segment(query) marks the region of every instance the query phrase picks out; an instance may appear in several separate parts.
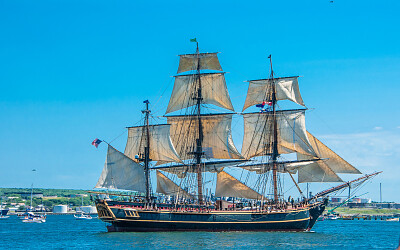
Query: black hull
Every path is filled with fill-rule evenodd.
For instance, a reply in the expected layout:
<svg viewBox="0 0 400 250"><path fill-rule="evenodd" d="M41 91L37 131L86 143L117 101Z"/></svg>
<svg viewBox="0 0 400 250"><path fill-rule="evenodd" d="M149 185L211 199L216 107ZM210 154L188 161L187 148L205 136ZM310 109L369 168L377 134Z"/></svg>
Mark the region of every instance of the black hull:
<svg viewBox="0 0 400 250"><path fill-rule="evenodd" d="M302 221L290 222L281 223L283 222L274 223L252 224L251 223L247 224L230 223L220 224L202 224L194 222L192 223L178 223L138 222L133 221L121 222L112 222L112 225L107 227L109 232L141 232L174 231L304 231L308 228L309 222L307 219Z"/></svg>
<svg viewBox="0 0 400 250"><path fill-rule="evenodd" d="M109 232L144 232L167 231L307 231L311 229L319 216L325 210L325 203L319 203L293 210L270 212L248 211L206 211L202 212L194 211L179 211L161 210L157 211L153 210L134 209L123 202L109 202L113 204L108 206L107 202L100 200L96 202L99 219L112 224L107 227Z"/></svg>
<svg viewBox="0 0 400 250"><path fill-rule="evenodd" d="M6 216L9 210L7 209L1 209L0 212L1 217L2 216Z"/></svg>

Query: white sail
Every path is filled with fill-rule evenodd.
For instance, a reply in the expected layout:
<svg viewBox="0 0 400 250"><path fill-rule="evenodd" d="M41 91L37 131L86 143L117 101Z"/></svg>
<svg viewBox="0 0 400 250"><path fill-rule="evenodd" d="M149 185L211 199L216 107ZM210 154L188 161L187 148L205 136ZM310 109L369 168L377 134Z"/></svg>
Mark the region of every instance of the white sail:
<svg viewBox="0 0 400 250"><path fill-rule="evenodd" d="M157 187L156 191L157 193L161 193L166 195L170 195L182 197L189 199L193 199L193 196L188 193L162 173L159 171L157 171Z"/></svg>
<svg viewBox="0 0 400 250"><path fill-rule="evenodd" d="M313 182L342 182L344 181L323 161L317 161L298 168L298 183ZM314 158L312 156L304 155L297 153L297 159L300 160L309 160Z"/></svg>
<svg viewBox="0 0 400 250"><path fill-rule="evenodd" d="M211 74L201 74L200 76L202 89L201 90L203 100L202 101L203 104L212 104L229 110L234 111L229 95L226 84L224 74L222 73L213 73ZM196 104L197 100L193 98L197 95L198 82L197 75L185 75L181 76L176 76L173 90L167 109L166 114L172 112L182 109L190 107Z"/></svg>
<svg viewBox="0 0 400 250"><path fill-rule="evenodd" d="M103 170L99 179L95 187L96 188L118 189L138 191L141 192L145 192L145 179L144 170L142 166L109 145L108 148L106 161Z"/></svg>
<svg viewBox="0 0 400 250"><path fill-rule="evenodd" d="M314 164L325 164L336 173L357 174L361 174L361 172L353 166L343 159L329 148L320 141L307 131L307 136L314 150L318 157L319 158L327 158L327 160L323 162L320 163L318 162ZM302 157L305 158L307 157Z"/></svg>
<svg viewBox="0 0 400 250"><path fill-rule="evenodd" d="M201 117L203 136L203 150L207 158L226 159L241 159L243 158L234 145L231 134L231 130L232 114L220 114L218 115L202 115ZM171 138L174 145L182 160L185 159L193 158L193 155L189 153L194 151L196 147L196 140L198 137L198 120L196 116L172 116L167 117L169 125L171 123Z"/></svg>
<svg viewBox="0 0 400 250"><path fill-rule="evenodd" d="M262 103L264 101L271 101L272 96L273 86L275 85L276 96L276 100L289 100L298 104L305 106L300 93L299 88L298 81L298 77L285 77L287 78L265 79L259 80L249 81L249 85L247 95L243 109L243 111L251 106Z"/></svg>
<svg viewBox="0 0 400 250"><path fill-rule="evenodd" d="M217 70L222 71L222 69L217 56L217 53L200 53L198 54L192 54L180 55L180 59L178 71L178 74L186 71L197 70L198 68L198 61L200 61L200 65L199 70L206 70L204 69L213 70Z"/></svg>
<svg viewBox="0 0 400 250"><path fill-rule="evenodd" d="M149 126L150 150L150 159L154 161L173 162L182 162L179 157L172 143L170 136L170 124L164 124L162 125L155 125ZM128 127L128 138L125 150L125 155L129 156L132 160L136 158L134 157L140 153L144 154L144 148L146 145L146 126L140 126L136 127Z"/></svg>
<svg viewBox="0 0 400 250"><path fill-rule="evenodd" d="M222 171L218 173L217 178L217 182L215 194L216 197L235 197L251 199L261 199L262 195L258 193L238 180L234 177L223 171Z"/></svg>
<svg viewBox="0 0 400 250"><path fill-rule="evenodd" d="M304 110L293 110L289 111L281 111L276 113L278 140L278 154L284 154L298 152L308 155L316 156L311 146L306 134ZM273 115L270 111L266 113L252 113L244 114L244 136L242 150L242 155L247 159L256 156L264 155L267 153L272 153L273 129Z"/></svg>

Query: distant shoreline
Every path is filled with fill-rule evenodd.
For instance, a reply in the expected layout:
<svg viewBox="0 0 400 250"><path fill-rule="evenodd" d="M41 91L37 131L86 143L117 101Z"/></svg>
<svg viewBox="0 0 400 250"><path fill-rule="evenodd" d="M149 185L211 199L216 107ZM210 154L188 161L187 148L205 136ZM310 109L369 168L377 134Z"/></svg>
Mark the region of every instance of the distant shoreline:
<svg viewBox="0 0 400 250"><path fill-rule="evenodd" d="M366 208L354 208L342 207L337 209L336 210L335 208L334 213L338 213L342 215L355 215L359 214L366 215L387 215L400 214L400 209L386 209ZM327 207L324 213L328 213L326 212L334 207Z"/></svg>

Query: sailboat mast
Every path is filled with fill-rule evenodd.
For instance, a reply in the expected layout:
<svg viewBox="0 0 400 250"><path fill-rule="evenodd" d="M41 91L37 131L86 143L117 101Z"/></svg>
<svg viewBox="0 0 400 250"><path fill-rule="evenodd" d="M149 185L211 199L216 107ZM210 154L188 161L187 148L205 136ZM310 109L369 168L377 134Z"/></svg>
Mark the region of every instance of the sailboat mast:
<svg viewBox="0 0 400 250"><path fill-rule="evenodd" d="M272 97L273 117L273 147L272 153L273 173L273 184L274 198L274 202L277 203L278 201L278 197L277 178L277 167L278 147L278 141L277 128L276 107L276 101L277 103L276 96L276 91L274 81L274 75L272 63L272 57L273 56L269 55L271 71L270 80L271 78L272 90Z"/></svg>
<svg viewBox="0 0 400 250"><path fill-rule="evenodd" d="M30 203L31 211L33 211L32 201L33 199L33 184L32 182L31 188L31 192Z"/></svg>
<svg viewBox="0 0 400 250"><path fill-rule="evenodd" d="M202 87L201 83L200 66L200 58L198 42L196 42L197 46L196 52L197 54L197 75L198 81L197 98L196 96L197 101L196 106L197 104L197 108L198 130L198 138L196 141L197 146L196 149L195 156L196 154L197 173L198 195L199 206L203 204L202 180L201 162L201 158L203 154L202 146L203 138L202 124L201 117L201 109L202 93L201 89Z"/></svg>
<svg viewBox="0 0 400 250"><path fill-rule="evenodd" d="M149 116L150 112L149 107L149 102L150 101L146 100L144 102L146 105L146 109L141 113L145 113L146 133L146 137L145 156L144 162L145 164L145 175L146 195L146 201L149 202L151 201L151 195L149 179L149 164L151 160L149 157L150 152L149 151L150 147L150 143L149 124Z"/></svg>

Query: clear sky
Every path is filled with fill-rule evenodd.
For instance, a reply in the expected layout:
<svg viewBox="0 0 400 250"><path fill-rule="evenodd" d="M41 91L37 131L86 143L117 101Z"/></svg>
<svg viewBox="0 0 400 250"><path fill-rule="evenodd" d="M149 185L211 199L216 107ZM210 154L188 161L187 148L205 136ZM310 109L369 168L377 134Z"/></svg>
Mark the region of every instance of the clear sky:
<svg viewBox="0 0 400 250"><path fill-rule="evenodd" d="M310 110L307 115L307 129L364 173L381 170L385 171L364 189L368 196L379 201L379 183L382 182L384 200L400 202L400 119L399 115L400 69L400 1L347 1L341 0L293 1L93 1L78 0L36 1L0 0L0 187L29 187L34 180L35 186L47 188L92 188L97 181L104 163L106 148L103 144L96 150L90 143L96 137L109 141L122 151L126 140L125 127L136 124L141 118L142 100L150 99L154 116L162 116L173 87L173 78L178 66L178 54L195 52L195 44L188 41L196 36L202 52L220 52L219 57L226 76L229 91L236 111L241 111L247 88L246 80L268 77L269 72L268 55L272 54L277 76L300 75L300 87L304 101ZM234 136L235 143L240 147L241 136ZM311 184L316 192L320 184ZM34 177L31 169L37 169ZM354 177L341 176L346 180Z"/></svg>

